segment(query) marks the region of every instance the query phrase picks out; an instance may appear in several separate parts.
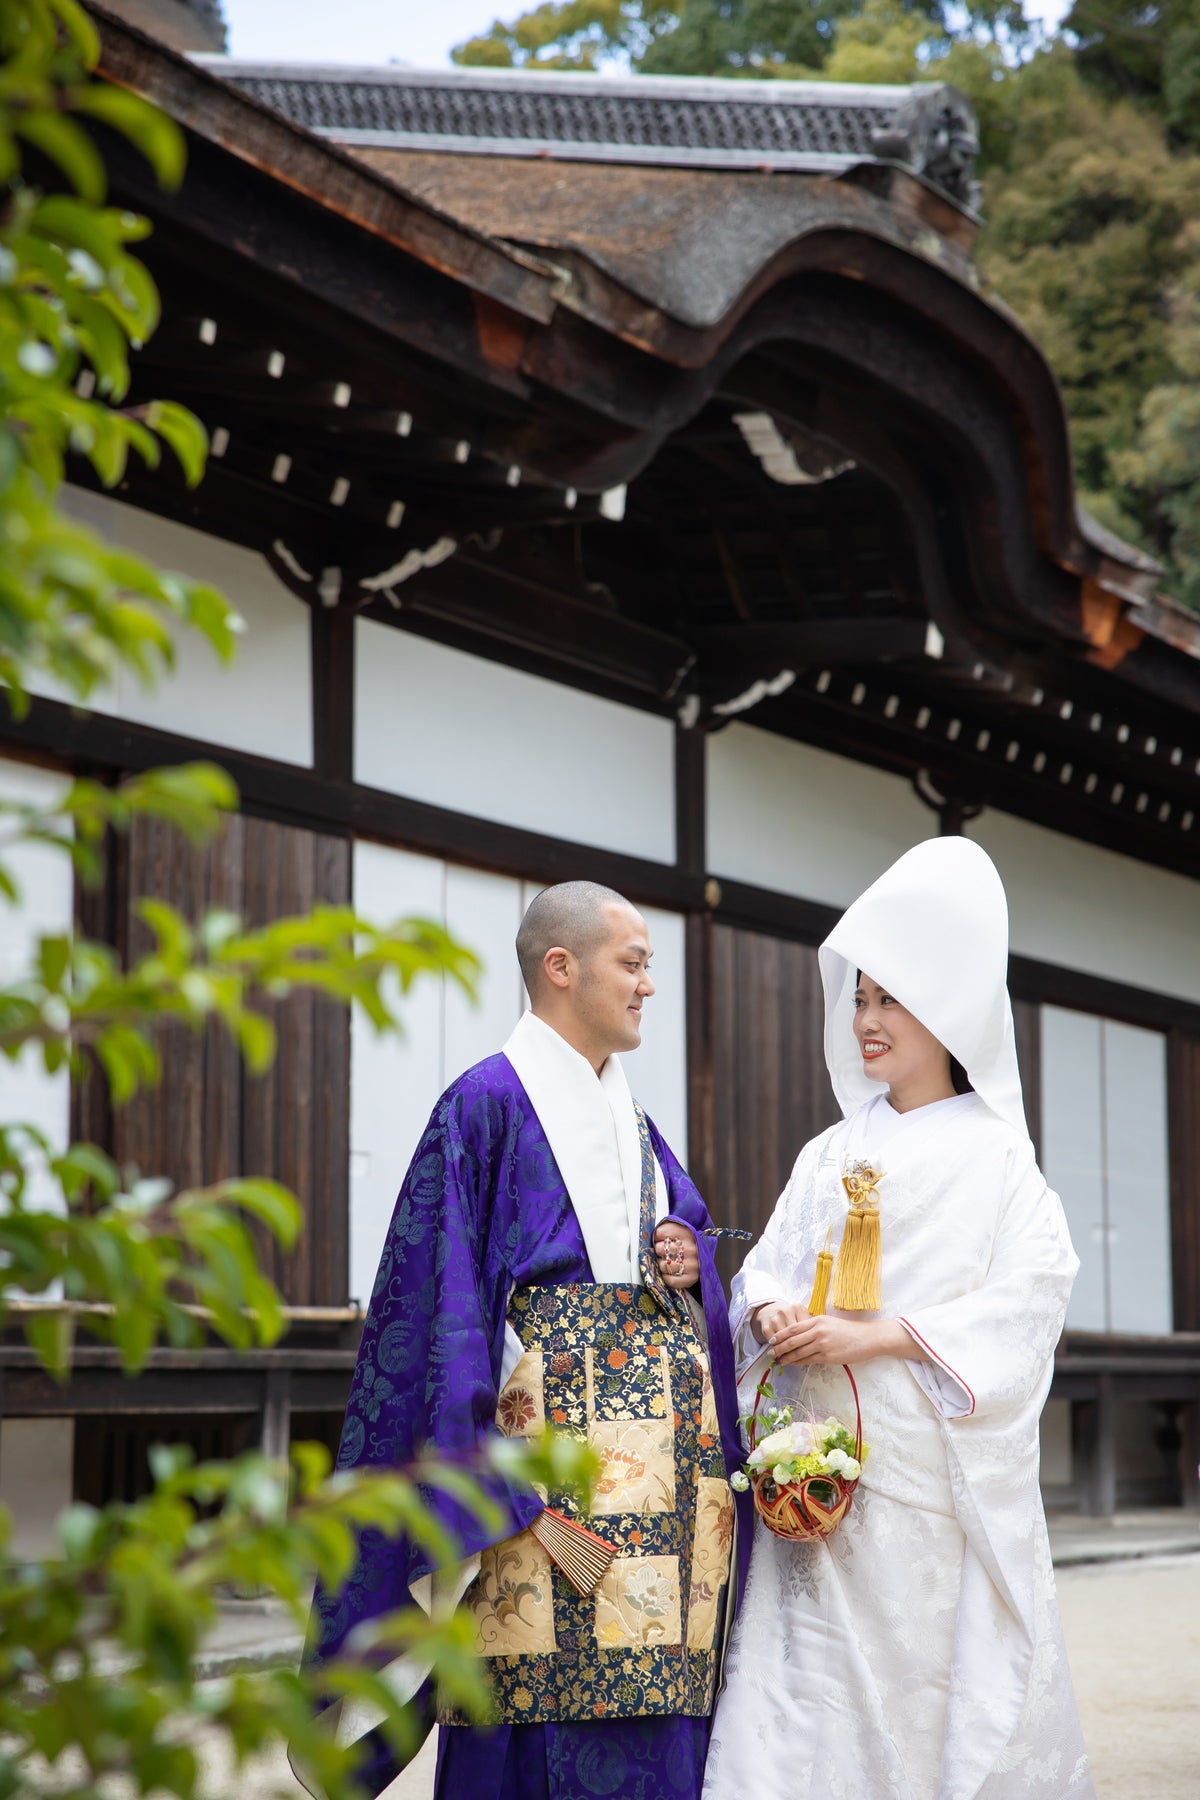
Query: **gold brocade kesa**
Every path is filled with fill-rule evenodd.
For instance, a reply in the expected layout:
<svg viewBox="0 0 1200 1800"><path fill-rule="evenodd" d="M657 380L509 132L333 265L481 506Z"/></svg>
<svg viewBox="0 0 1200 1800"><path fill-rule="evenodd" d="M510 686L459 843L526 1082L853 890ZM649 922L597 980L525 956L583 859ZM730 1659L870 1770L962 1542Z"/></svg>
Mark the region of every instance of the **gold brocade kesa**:
<svg viewBox="0 0 1200 1800"><path fill-rule="evenodd" d="M484 1551L479 1575L463 1600L475 1631L477 1653L488 1659L495 1720L516 1723L709 1713L713 1702L719 1640L728 1582L734 1518L706 1352L685 1312L666 1312L642 1285L583 1284L518 1288L511 1298L507 1317L526 1349L498 1401L497 1424L506 1435L527 1435L546 1425L586 1436L602 1464L586 1517L570 1494L551 1491L547 1503L613 1545L618 1555L592 1593L578 1593L529 1530ZM443 1708L442 1723L465 1723L460 1715Z"/></svg>
<svg viewBox="0 0 1200 1800"><path fill-rule="evenodd" d="M850 1205L833 1275L833 1305L839 1309L849 1311L878 1311L882 1305L881 1280L881 1234L878 1186L884 1172L861 1160L846 1164L841 1179Z"/></svg>

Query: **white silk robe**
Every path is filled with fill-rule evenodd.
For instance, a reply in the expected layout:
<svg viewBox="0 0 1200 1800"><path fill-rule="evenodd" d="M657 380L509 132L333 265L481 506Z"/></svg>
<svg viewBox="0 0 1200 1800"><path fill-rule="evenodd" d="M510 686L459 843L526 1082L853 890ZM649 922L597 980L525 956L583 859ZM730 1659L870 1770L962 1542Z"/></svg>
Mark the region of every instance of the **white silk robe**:
<svg viewBox="0 0 1200 1800"><path fill-rule="evenodd" d="M874 1159L887 1170L881 1184L883 1315L902 1319L923 1360L879 1359L856 1368L869 1454L849 1517L829 1540L811 1544L782 1543L758 1522L747 1592L735 1629L711 1744L703 1800L738 1800L766 1790L825 1800L1081 1800L1094 1796L1064 1651L1038 1479L1038 1423L1076 1265L1059 1200L1046 1186L1028 1139L974 1097L906 1118ZM735 1334L752 1308L771 1299L808 1301L817 1251L832 1223L836 1246L847 1209L840 1178L845 1161L866 1153L873 1101L805 1147L766 1231L734 1285ZM853 1422L851 1391L841 1368L809 1371L802 1405ZM796 1399L806 1372L788 1368L775 1375L776 1399ZM764 1363L758 1361L742 1389L747 1410Z"/></svg>

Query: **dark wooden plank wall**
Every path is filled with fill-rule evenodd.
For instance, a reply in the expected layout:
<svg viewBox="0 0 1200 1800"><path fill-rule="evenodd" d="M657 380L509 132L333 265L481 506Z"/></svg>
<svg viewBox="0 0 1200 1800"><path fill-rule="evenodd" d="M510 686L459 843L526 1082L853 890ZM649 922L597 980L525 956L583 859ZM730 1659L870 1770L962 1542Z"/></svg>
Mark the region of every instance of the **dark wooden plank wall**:
<svg viewBox="0 0 1200 1800"><path fill-rule="evenodd" d="M1168 1034L1168 1101L1174 1325L1175 1331L1200 1331L1200 1034L1176 1028Z"/></svg>
<svg viewBox="0 0 1200 1800"><path fill-rule="evenodd" d="M237 1173L271 1175L298 1193L307 1221L296 1251L286 1258L264 1233L259 1239L263 1265L292 1305L345 1305L348 1292L349 1024L347 1010L306 993L266 1003L278 1033L278 1053L272 1068L259 1078L246 1075L225 1033L214 1026L199 1036L174 1026L161 1033L162 1084L113 1114L105 1129L91 1078L76 1103L76 1117L124 1163L134 1163L144 1174L167 1174L179 1187L205 1185ZM219 841L200 851L157 821L139 819L110 862L112 937L125 954L143 952L152 938L134 910L137 897L152 896L168 901L193 922L211 907L229 908L255 925L307 910L319 902L346 904L350 895L350 846L347 840L255 818L235 817ZM81 906L81 923L94 930L104 910L94 897Z"/></svg>
<svg viewBox="0 0 1200 1800"><path fill-rule="evenodd" d="M693 1101L699 1112L692 1148L693 1166L717 1222L762 1232L802 1145L839 1116L826 1071L823 1050L823 1000L815 949L788 939L708 922L703 950L708 974L698 1004L707 1015L693 1029L707 1037L711 1056L711 1091L693 1081ZM722 1252L722 1263L727 1274L740 1265L744 1246Z"/></svg>
<svg viewBox="0 0 1200 1800"><path fill-rule="evenodd" d="M718 1222L761 1232L803 1144L839 1117L824 1061L824 1006L816 949L794 941L696 918L690 922L689 1062L690 1166ZM1015 1028L1031 1137L1040 1139L1040 1012L1035 1002L1014 1002ZM738 1267L744 1250L723 1249L721 1263L727 1275Z"/></svg>

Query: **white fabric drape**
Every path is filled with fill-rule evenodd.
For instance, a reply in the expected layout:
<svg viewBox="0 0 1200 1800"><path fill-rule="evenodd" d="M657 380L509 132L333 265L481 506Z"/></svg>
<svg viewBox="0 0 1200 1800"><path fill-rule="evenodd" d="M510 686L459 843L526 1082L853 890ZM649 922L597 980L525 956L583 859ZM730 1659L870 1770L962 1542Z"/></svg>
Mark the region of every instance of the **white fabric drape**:
<svg viewBox="0 0 1200 1800"><path fill-rule="evenodd" d="M598 1076L590 1063L545 1022L530 1011L525 1013L503 1048L540 1121L577 1216L595 1281L603 1283L639 1281L637 1248L640 1228L641 1160L640 1134L633 1099L619 1057L609 1055ZM665 1181L656 1159L656 1218L661 1219L668 1211Z"/></svg>
<svg viewBox="0 0 1200 1800"><path fill-rule="evenodd" d="M819 957L826 1001L826 1058L834 1090L843 1113L848 1115L880 1089L865 1073L853 1029L852 997L859 968L886 990L929 1029L969 1073L973 1088L996 1113L1024 1135L1026 1128L1011 1008L1007 991L1008 921L1006 897L995 865L979 846L960 836L927 840L906 853L851 905L820 948Z"/></svg>
<svg viewBox="0 0 1200 1800"><path fill-rule="evenodd" d="M855 1367L869 1452L851 1513L831 1539L810 1545L781 1542L757 1524L751 1569L714 1725L703 1800L740 1800L770 1772L786 1772L787 1791L838 1800L1094 1800L1061 1634L1038 1478L1038 1422L1077 1265L1059 1199L1047 1187L1026 1132L1005 974L1008 924L1003 889L986 854L963 839L940 839L911 850L848 911L822 948L828 1068L846 1119L804 1147L765 1233L734 1282L732 1324L748 1369L742 1397L747 1410L763 1361L745 1326L753 1309L772 1300L807 1302L818 1252L832 1224L836 1244L847 1212L841 1176L848 1161L879 1155L883 1315L901 1321L915 1343L912 1359L882 1358ZM965 1066L977 1092L898 1116L864 1073L852 1029L852 997L859 968L914 1013ZM841 1368L777 1371L776 1396L851 1421L852 1399Z"/></svg>

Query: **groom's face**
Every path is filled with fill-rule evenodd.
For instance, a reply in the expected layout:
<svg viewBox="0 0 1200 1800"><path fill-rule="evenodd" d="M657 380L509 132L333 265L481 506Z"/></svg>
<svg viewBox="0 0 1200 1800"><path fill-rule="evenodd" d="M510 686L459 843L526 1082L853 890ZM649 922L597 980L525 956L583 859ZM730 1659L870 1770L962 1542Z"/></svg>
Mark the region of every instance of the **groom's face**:
<svg viewBox="0 0 1200 1800"><path fill-rule="evenodd" d="M650 973L652 950L646 921L630 906L611 903L604 909L605 936L579 962L579 981L573 992L577 1018L598 1056L633 1050L641 1044L642 1004L656 992Z"/></svg>

